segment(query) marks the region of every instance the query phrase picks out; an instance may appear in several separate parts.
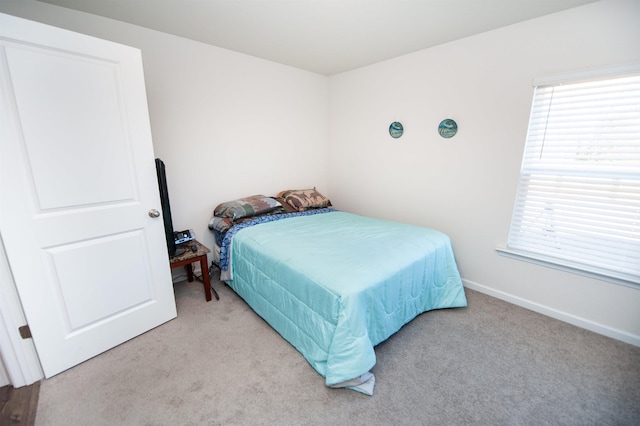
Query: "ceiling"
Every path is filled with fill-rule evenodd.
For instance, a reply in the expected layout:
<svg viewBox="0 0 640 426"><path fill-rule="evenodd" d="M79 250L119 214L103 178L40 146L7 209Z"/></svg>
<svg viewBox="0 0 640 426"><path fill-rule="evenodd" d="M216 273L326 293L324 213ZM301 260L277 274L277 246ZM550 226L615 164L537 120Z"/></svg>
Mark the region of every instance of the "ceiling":
<svg viewBox="0 0 640 426"><path fill-rule="evenodd" d="M325 75L332 75L469 36L589 3L596 0L38 0L40 1L102 16L202 42Z"/></svg>

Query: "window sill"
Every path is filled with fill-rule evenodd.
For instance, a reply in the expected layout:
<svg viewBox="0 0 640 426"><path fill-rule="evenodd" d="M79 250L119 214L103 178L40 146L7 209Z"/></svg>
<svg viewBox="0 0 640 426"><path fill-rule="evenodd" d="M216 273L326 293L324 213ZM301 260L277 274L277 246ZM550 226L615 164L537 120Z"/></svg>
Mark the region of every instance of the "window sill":
<svg viewBox="0 0 640 426"><path fill-rule="evenodd" d="M605 272L595 270L597 269L590 270L586 267L573 264L539 254L504 248L496 248L497 253L502 256L535 264L559 270L584 276L591 278L637 289L640 289L640 281L638 278L623 276L615 276Z"/></svg>

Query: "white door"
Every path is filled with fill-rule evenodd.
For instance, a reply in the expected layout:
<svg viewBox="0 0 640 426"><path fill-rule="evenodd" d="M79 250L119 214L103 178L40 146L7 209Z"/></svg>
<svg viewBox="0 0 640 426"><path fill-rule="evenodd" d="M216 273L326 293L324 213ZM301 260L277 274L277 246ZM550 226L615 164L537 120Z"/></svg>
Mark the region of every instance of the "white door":
<svg viewBox="0 0 640 426"><path fill-rule="evenodd" d="M150 209L161 210L151 138L140 52L136 49L22 19L0 13L0 230L11 269L45 376L50 377L167 321L177 316L162 218L151 218Z"/></svg>

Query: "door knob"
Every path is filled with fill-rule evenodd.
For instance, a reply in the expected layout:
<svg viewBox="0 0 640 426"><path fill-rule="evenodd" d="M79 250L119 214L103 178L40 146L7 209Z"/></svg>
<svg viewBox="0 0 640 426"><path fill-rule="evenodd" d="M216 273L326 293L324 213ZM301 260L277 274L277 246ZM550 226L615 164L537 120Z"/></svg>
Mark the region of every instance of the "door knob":
<svg viewBox="0 0 640 426"><path fill-rule="evenodd" d="M152 218L156 218L160 216L160 212L159 211L155 209L151 209L148 213L148 215Z"/></svg>

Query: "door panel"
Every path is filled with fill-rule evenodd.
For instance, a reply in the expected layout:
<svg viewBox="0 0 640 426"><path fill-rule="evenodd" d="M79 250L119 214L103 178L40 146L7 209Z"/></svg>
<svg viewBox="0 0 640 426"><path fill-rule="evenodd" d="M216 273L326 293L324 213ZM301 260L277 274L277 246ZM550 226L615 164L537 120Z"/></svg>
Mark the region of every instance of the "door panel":
<svg viewBox="0 0 640 426"><path fill-rule="evenodd" d="M68 313L69 332L75 332L109 318L116 313L123 313L153 300L152 276L146 263L145 245L142 232L132 232L115 235L59 246L46 250L50 256L51 273L55 275L61 311ZM118 268L104 268L104 259L108 259ZM134 286L128 283L132 280L139 284ZM98 275L94 271L102 271Z"/></svg>
<svg viewBox="0 0 640 426"><path fill-rule="evenodd" d="M39 204L42 210L85 205L116 200L134 200L131 171L125 117L119 106L122 102L117 98L122 92L119 82L118 63L66 53L52 56L47 49L26 48L20 47L6 47L7 62L19 114L21 118L24 141ZM56 179L51 179L49 175L52 166L56 169ZM57 191L58 186L64 186L66 191ZM82 143L90 139L92 144Z"/></svg>
<svg viewBox="0 0 640 426"><path fill-rule="evenodd" d="M6 15L0 14L0 113L1 117L0 164L0 226L9 262L45 375L50 377L175 317L176 310L162 219L149 217L148 210L161 211L148 116L140 52L132 48Z"/></svg>

